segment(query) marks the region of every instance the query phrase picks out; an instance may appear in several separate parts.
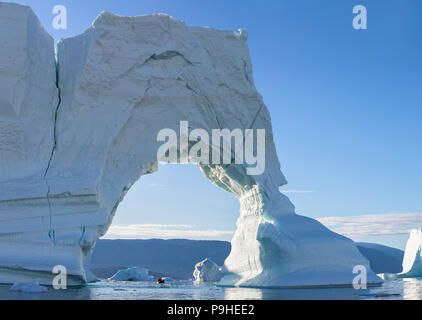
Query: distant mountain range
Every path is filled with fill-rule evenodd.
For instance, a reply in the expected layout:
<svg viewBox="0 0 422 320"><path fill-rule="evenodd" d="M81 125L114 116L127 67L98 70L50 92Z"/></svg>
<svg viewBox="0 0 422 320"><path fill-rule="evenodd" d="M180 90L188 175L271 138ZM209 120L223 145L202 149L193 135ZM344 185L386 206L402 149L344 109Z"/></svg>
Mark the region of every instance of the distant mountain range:
<svg viewBox="0 0 422 320"><path fill-rule="evenodd" d="M164 276L168 276L177 279L188 279L193 278L192 274L196 263L206 258L210 258L219 265L223 264L231 249L230 242L222 241L205 241L178 239L168 240L152 239L150 240L99 240L96 245L90 263L90 268L95 275L100 278L107 278L113 275L117 270L130 267L139 266L144 267L149 269L151 274L157 277ZM369 260L372 268L375 273L397 273L402 271L402 263L404 252L401 250L381 245L369 243L357 243L358 248L363 255Z"/></svg>
<svg viewBox="0 0 422 320"><path fill-rule="evenodd" d="M230 243L225 241L202 241L178 239L170 240L150 239L152 240L98 240L91 259L90 268L95 275L101 278L105 278L109 277L120 268L139 266L144 267L149 269L151 274L161 276L168 276L177 279L186 279L193 278L194 265L208 257L219 265L223 264L231 249Z"/></svg>
<svg viewBox="0 0 422 320"><path fill-rule="evenodd" d="M402 266L404 251L394 248L378 244L360 242L356 244L359 250L370 262L372 270L376 273L400 273L402 270Z"/></svg>

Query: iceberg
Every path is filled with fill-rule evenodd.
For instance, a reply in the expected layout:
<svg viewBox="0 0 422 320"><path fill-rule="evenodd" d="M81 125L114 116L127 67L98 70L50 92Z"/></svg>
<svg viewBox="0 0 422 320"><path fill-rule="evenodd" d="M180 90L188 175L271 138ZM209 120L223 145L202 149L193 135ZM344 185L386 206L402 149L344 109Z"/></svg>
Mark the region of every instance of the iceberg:
<svg viewBox="0 0 422 320"><path fill-rule="evenodd" d="M120 270L114 275L110 278L107 280L116 281L153 281L154 277L150 276L149 273L148 269L139 267L132 267L134 268L123 269L125 270Z"/></svg>
<svg viewBox="0 0 422 320"><path fill-rule="evenodd" d="M410 236L407 242L405 252L403 259L403 268L402 272L397 275L398 277L403 278L422 277L422 229L415 229L410 231Z"/></svg>
<svg viewBox="0 0 422 320"><path fill-rule="evenodd" d="M57 265L66 266L69 286L84 284L88 280L86 268L96 241L107 232L118 206L131 186L144 175L151 174L158 170L157 152L160 146L156 136L164 127L180 133L181 122L188 120L191 128L201 128L209 133L214 129L265 130L265 172L259 175L248 175L249 165L234 163L221 165L197 164L206 177L215 185L233 194L240 201L240 213L230 255L225 260L220 286L277 287L352 285L354 265L363 265L368 269L368 284L381 282L352 241L331 231L315 220L296 214L294 205L278 189L287 182L281 171L273 139L270 114L254 84L252 64L247 43L248 34L246 30L235 32L202 27L189 27L183 22L162 13L127 18L103 11L83 34L59 42L55 61L53 42L29 7L0 2L0 26L8 26L0 29L0 142L0 283L28 282L40 277L40 283L52 284L51 270Z"/></svg>
<svg viewBox="0 0 422 320"><path fill-rule="evenodd" d="M195 269L193 273L193 275L195 279L195 283L211 282L215 282L220 281L221 277L221 267L220 267L213 261L208 258L200 262L195 265Z"/></svg>

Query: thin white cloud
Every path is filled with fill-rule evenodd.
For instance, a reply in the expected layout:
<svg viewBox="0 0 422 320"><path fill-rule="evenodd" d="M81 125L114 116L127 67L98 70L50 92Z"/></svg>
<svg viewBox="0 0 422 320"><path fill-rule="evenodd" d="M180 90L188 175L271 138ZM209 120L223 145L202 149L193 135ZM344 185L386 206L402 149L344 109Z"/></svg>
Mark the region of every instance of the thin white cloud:
<svg viewBox="0 0 422 320"><path fill-rule="evenodd" d="M389 213L385 214L377 214L348 217L326 217L316 219L319 221L330 229L336 232L349 237L364 236L379 236L404 235L409 234L410 229L422 228L422 213Z"/></svg>
<svg viewBox="0 0 422 320"><path fill-rule="evenodd" d="M348 217L331 217L317 218L317 220L332 230L348 237L408 235L411 229L422 228L422 212L420 213L399 213L377 214ZM193 225L153 224L132 224L130 225L112 225L103 239L149 239L153 238L168 239L172 239L217 240L230 240L235 231L217 230L201 230L195 229Z"/></svg>
<svg viewBox="0 0 422 320"><path fill-rule="evenodd" d="M103 238L106 239L149 239L153 238L166 239L191 239L214 240L230 240L234 233L233 231L211 230L196 230L192 225L176 225L154 224L133 224L131 225L112 225L109 229L107 233Z"/></svg>

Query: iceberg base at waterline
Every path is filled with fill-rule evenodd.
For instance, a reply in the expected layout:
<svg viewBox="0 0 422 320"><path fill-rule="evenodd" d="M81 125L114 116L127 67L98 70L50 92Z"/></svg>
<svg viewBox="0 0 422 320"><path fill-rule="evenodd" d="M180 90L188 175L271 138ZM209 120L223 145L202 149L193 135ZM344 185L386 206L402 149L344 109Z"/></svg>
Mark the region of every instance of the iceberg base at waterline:
<svg viewBox="0 0 422 320"><path fill-rule="evenodd" d="M260 223L254 228L249 224L245 223L246 230L242 227L238 229L232 241L232 246L247 246L252 253L255 248L259 260L251 259L253 256L233 256L233 252L226 260L222 272L222 278L217 285L224 286L253 287L284 288L327 287L352 287L355 278L354 267L359 266L366 270L367 284L376 286L382 284L383 280L376 275L372 270L367 259L363 257L352 240L331 231L316 220L295 214L280 215L270 223ZM253 232L254 236L247 236L241 232ZM246 239L257 239L257 243L244 240ZM249 222L253 217L248 217Z"/></svg>

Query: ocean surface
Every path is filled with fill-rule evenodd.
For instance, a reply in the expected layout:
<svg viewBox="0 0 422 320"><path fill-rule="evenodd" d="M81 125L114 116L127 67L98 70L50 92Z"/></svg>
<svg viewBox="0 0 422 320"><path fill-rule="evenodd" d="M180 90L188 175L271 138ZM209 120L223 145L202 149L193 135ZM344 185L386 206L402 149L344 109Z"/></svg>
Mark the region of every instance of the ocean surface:
<svg viewBox="0 0 422 320"><path fill-rule="evenodd" d="M380 287L369 288L365 290L355 290L351 288L298 289L266 289L232 288L221 288L213 285L201 286L194 285L191 281L175 281L161 287L152 282L120 282L102 281L90 284L85 287L57 291L50 287L46 293L23 293L10 291L10 286L6 285L0 286L0 299L5 300L110 300L180 300L257 300L265 299L272 300L310 299L317 300L383 300L387 299L398 300L415 300L422 299L422 279L403 279L388 280Z"/></svg>

